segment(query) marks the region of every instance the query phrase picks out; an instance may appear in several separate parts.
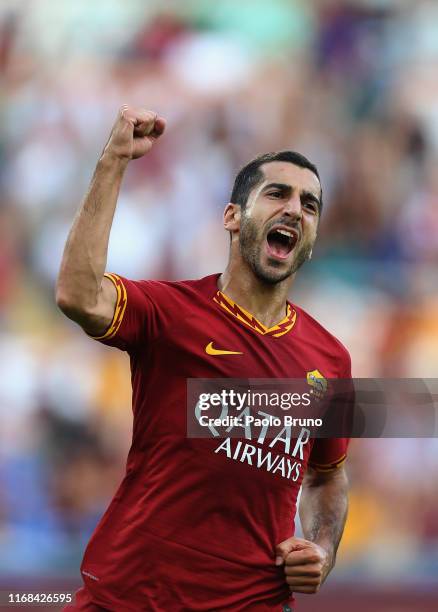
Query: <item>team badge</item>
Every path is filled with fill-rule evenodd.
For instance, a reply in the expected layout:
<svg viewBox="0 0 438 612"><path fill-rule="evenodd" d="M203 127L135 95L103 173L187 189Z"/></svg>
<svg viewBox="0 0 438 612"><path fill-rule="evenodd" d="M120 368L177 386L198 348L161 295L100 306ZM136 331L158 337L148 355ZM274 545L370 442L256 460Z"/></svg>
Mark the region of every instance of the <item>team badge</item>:
<svg viewBox="0 0 438 612"><path fill-rule="evenodd" d="M307 382L312 389L312 393L316 398L320 399L324 396L327 391L328 384L326 379L323 375L319 370L316 369L307 373Z"/></svg>

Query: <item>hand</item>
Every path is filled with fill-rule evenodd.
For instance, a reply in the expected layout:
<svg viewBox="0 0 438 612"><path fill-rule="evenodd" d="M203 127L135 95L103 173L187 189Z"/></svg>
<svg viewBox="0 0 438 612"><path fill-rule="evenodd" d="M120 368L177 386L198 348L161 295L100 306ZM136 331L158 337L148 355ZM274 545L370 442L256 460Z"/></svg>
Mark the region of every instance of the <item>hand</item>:
<svg viewBox="0 0 438 612"><path fill-rule="evenodd" d="M304 539L292 537L278 544L276 548L276 565L284 564L284 570L287 584L293 592L312 594L317 592L331 569L333 565L333 560L331 555L323 548L317 544Z"/></svg>
<svg viewBox="0 0 438 612"><path fill-rule="evenodd" d="M103 155L121 160L127 161L141 157L148 153L157 139L162 135L165 129L166 123L165 119L159 116L153 111L142 109L135 109L125 105L120 108L117 119L113 127L108 141L104 149Z"/></svg>

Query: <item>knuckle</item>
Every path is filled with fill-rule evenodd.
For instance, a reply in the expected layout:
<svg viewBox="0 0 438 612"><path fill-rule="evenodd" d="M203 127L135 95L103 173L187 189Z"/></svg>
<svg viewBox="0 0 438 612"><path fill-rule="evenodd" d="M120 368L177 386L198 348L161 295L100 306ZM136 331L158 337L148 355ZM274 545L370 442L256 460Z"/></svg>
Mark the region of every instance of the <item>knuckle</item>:
<svg viewBox="0 0 438 612"><path fill-rule="evenodd" d="M140 109L138 114L144 121L148 121L156 118L157 114L153 111L148 109Z"/></svg>

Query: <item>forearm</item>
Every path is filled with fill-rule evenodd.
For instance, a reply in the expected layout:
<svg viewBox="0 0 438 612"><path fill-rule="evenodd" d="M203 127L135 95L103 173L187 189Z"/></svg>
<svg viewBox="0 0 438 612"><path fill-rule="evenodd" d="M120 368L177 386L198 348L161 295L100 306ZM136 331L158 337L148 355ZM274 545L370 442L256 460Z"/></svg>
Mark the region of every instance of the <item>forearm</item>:
<svg viewBox="0 0 438 612"><path fill-rule="evenodd" d="M314 472L304 480L299 509L299 514L305 538L319 545L327 551L329 563L327 573L334 565L337 551L343 532L348 510L348 481L344 469L342 468L331 474L319 474Z"/></svg>
<svg viewBox="0 0 438 612"><path fill-rule="evenodd" d="M104 154L100 159L97 165L87 194L80 209L77 214L68 237L64 252L57 284L57 298L61 308L63 302L71 308L91 309L96 305L106 265L109 237L121 184L128 161L123 160Z"/></svg>
<svg viewBox="0 0 438 612"><path fill-rule="evenodd" d="M134 109L124 105L120 109L101 158L98 163L88 192L82 206L75 219L66 244L57 284L56 299L58 305L65 314L80 324L87 332L97 335L105 330L112 320L116 304L116 291L111 281L103 282L103 277L106 265L109 237L117 200L125 170L130 160L139 158L147 154L155 142L165 131L165 120L154 112L143 109Z"/></svg>

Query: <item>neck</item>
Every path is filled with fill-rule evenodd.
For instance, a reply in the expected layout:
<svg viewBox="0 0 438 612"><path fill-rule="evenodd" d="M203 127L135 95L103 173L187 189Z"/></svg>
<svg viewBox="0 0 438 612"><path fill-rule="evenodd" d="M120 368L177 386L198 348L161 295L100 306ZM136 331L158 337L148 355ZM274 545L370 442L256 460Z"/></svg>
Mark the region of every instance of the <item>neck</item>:
<svg viewBox="0 0 438 612"><path fill-rule="evenodd" d="M293 281L294 275L278 283L272 285L265 283L256 277L251 268L242 260L236 262L230 261L227 267L218 280L218 288L235 302L248 311L267 327L271 327L283 319L287 310L287 296Z"/></svg>

